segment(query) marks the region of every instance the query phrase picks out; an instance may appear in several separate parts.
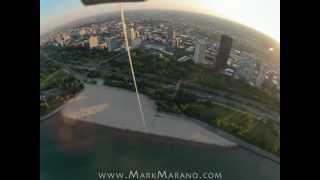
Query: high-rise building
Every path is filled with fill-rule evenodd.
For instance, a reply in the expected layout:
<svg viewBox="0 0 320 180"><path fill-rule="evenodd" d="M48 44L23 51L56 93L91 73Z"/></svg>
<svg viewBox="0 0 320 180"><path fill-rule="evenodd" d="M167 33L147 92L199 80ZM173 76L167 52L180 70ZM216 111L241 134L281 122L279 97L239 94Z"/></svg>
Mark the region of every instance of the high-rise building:
<svg viewBox="0 0 320 180"><path fill-rule="evenodd" d="M179 48L183 47L183 40L181 38L177 38L176 41L176 46Z"/></svg>
<svg viewBox="0 0 320 180"><path fill-rule="evenodd" d="M135 38L140 38L140 34L139 31L135 31Z"/></svg>
<svg viewBox="0 0 320 180"><path fill-rule="evenodd" d="M62 36L63 41L67 41L71 39L71 36L69 34L63 33Z"/></svg>
<svg viewBox="0 0 320 180"><path fill-rule="evenodd" d="M110 37L112 38L108 38L106 39L108 50L109 52L114 51L112 50L116 49L120 47L120 43L116 38Z"/></svg>
<svg viewBox="0 0 320 180"><path fill-rule="evenodd" d="M128 29L126 33L127 35L128 45L131 46L131 29L129 31Z"/></svg>
<svg viewBox="0 0 320 180"><path fill-rule="evenodd" d="M240 55L239 62L239 66L237 69L237 76L241 79L247 82L251 82L254 81L256 66L256 61L251 54L250 54L246 52L242 51Z"/></svg>
<svg viewBox="0 0 320 180"><path fill-rule="evenodd" d="M132 28L130 29L131 33L130 31L131 35L131 41L134 41L136 38L136 34L134 28Z"/></svg>
<svg viewBox="0 0 320 180"><path fill-rule="evenodd" d="M132 28L129 30L127 30L128 45L131 47L133 42L136 38L135 30Z"/></svg>
<svg viewBox="0 0 320 180"><path fill-rule="evenodd" d="M197 43L195 49L193 58L192 58L195 63L204 63L205 61L205 55L207 47L207 45L205 41L201 40L198 42Z"/></svg>
<svg viewBox="0 0 320 180"><path fill-rule="evenodd" d="M176 34L175 30L173 30L172 37L172 46L174 49L177 45Z"/></svg>
<svg viewBox="0 0 320 180"><path fill-rule="evenodd" d="M216 69L220 71L221 70L222 70L226 67L227 61L229 57L232 46L232 42L233 40L230 36L226 35L221 35L220 44L220 45L218 53L216 57Z"/></svg>
<svg viewBox="0 0 320 180"><path fill-rule="evenodd" d="M80 29L79 31L79 35L82 36L83 36L87 33L86 30L87 29Z"/></svg>
<svg viewBox="0 0 320 180"><path fill-rule="evenodd" d="M54 37L54 40L58 46L62 46L63 47L65 45L64 42L62 35L56 35L58 36Z"/></svg>
<svg viewBox="0 0 320 180"><path fill-rule="evenodd" d="M89 46L91 49L94 48L98 47L99 43L98 40L98 36L94 35L92 35L91 37L90 35L89 42Z"/></svg>
<svg viewBox="0 0 320 180"><path fill-rule="evenodd" d="M256 83L255 83L257 88L261 89L265 79L266 67L266 66L262 64L261 63L260 68L258 75L256 79Z"/></svg>

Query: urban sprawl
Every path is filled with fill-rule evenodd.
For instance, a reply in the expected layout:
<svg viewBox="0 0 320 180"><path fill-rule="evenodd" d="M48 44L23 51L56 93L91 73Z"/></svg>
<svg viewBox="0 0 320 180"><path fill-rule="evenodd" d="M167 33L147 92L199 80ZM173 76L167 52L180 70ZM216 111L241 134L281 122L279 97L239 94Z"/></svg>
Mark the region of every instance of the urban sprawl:
<svg viewBox="0 0 320 180"><path fill-rule="evenodd" d="M198 64L203 64L215 70L223 73L228 76L232 76L236 79L240 79L260 90L266 81L273 86L276 96L280 98L280 66L269 63L252 53L250 53L233 48L233 37L221 33L220 41L211 41L206 37L194 33L193 27L186 28L183 24L169 21L161 21L161 23L153 22L149 23L140 18L133 18L128 21L127 30L129 45L131 49L138 49L140 48L152 50L160 56L175 56L178 62L192 61ZM119 19L114 18L108 21L90 24L83 26L68 29L51 34L41 41L41 45L50 45L66 47L81 47L105 49L110 52L115 51L121 51L125 50L125 46L121 23ZM272 53L273 47L266 50Z"/></svg>

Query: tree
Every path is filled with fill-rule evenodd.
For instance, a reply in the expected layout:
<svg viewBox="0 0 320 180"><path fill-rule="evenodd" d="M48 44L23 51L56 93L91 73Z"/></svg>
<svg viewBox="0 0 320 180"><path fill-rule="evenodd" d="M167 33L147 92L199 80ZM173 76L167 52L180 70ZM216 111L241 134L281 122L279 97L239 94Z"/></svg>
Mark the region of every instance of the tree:
<svg viewBox="0 0 320 180"><path fill-rule="evenodd" d="M192 94L187 92L187 91L181 89L180 88L177 92L175 97L174 98L175 103L180 107L181 105L185 105L189 103L194 102L197 100L196 96L195 96Z"/></svg>

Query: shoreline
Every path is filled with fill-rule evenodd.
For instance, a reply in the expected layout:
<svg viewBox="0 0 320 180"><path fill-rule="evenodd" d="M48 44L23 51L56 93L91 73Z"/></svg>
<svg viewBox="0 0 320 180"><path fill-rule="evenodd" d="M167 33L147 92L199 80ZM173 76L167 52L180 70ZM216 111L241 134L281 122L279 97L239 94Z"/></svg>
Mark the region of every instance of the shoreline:
<svg viewBox="0 0 320 180"><path fill-rule="evenodd" d="M62 110L65 106L65 105L73 100L85 89L86 85L87 84L84 84L84 88L82 90L78 92L71 98L65 102L63 103L55 109L47 114L41 117L40 118L40 122L45 120L53 116Z"/></svg>
<svg viewBox="0 0 320 180"><path fill-rule="evenodd" d="M123 136L127 137L131 139L132 138L135 140L149 141L157 143L177 145L183 145L196 148L199 148L211 150L235 150L240 147L238 146L223 146L216 144L211 144L195 141L178 138L168 136L164 136L152 133L132 130L130 129L119 128L86 121L87 120L77 119L73 119L74 124L73 122L72 128L78 129L79 133L79 129L83 128L94 127L96 132L108 130L108 131L112 132L112 136ZM66 119L62 120L63 116L62 114L58 113L55 114L50 117L55 121L46 121L44 125L47 126L52 126L56 128L66 123Z"/></svg>
<svg viewBox="0 0 320 180"><path fill-rule="evenodd" d="M56 108L56 109L49 113L41 117L40 118L40 122L45 120L53 116L57 113L60 112L67 103L66 101L65 103L64 103Z"/></svg>
<svg viewBox="0 0 320 180"><path fill-rule="evenodd" d="M204 143L196 141L188 140L167 136L160 135L151 133L136 131L128 129L125 129L113 127L105 125L95 124L94 122L94 125L103 128L107 128L112 131L115 135L129 136L133 138L145 140L150 140L154 142L160 143L184 145L209 149L215 149L224 150L228 149L229 150L237 148L239 146L220 146L222 145ZM86 121L82 121L80 122L88 123L90 123Z"/></svg>
<svg viewBox="0 0 320 180"><path fill-rule="evenodd" d="M142 94L146 97L152 102L152 108L155 112L154 119L159 118L163 118L167 117L168 119L173 118L177 118L181 120L194 123L224 139L231 142L236 145L224 145L214 144L207 142L203 142L195 140L166 135L157 133L154 128L154 132L148 132L140 131L135 129L131 129L119 127L115 127L111 125L95 122L89 122L85 120L80 120L88 123L92 123L99 126L103 126L122 131L126 131L140 133L149 135L153 137L158 137L163 139L163 138L172 140L173 139L180 141L193 143L197 144L206 145L224 148L230 148L239 147L243 149L251 152L255 154L273 161L280 164L280 158L275 155L264 150L255 145L247 143L239 138L234 136L226 131L216 128L208 124L197 119L192 118L187 116L166 112L158 111L156 105L152 99L147 96L148 95ZM55 115L63 109L66 105L74 100L83 90L76 94L77 95L72 98L55 110L44 117L41 118L41 120L47 119ZM116 89L133 93L130 90L121 88L104 85L92 85L97 86Z"/></svg>
<svg viewBox="0 0 320 180"><path fill-rule="evenodd" d="M166 116L175 116L181 118L182 118L187 121L191 121L211 131L228 140L237 144L237 146L241 148L254 153L258 155L273 161L279 164L280 164L280 157L277 156L271 153L266 151L255 145L248 143L241 139L225 131L218 128L216 128L212 126L197 119L192 118L184 115L182 115L166 112L157 112L157 116L161 115Z"/></svg>
<svg viewBox="0 0 320 180"><path fill-rule="evenodd" d="M147 133L157 135L170 137L203 143L229 147L230 146L236 146L236 143L228 140L211 131L204 128L190 121L185 121L175 117L156 117L157 111L155 102L147 96L143 94L141 97L142 103L144 107L144 113L146 121L146 126L145 128L141 122L141 118L136 109L137 103L135 94L128 90L115 87L105 86L88 86L88 89L83 92L82 96L86 98L81 98L76 102L72 102L63 110L64 116L74 119L81 119L86 121L108 126L123 129L127 129L140 132L150 131ZM79 107L81 110L79 113Z"/></svg>
<svg viewBox="0 0 320 180"><path fill-rule="evenodd" d="M235 136L229 133L224 130L217 128L214 127L200 120L192 118L182 114L181 115L173 113L168 112L160 111L157 110L157 106L153 99L146 95L147 94L139 93L145 96L151 100L153 104L152 108L155 110L155 120L157 117L166 116L170 116L178 118L187 121L192 122L221 137L233 143L235 143L235 145L217 145L219 146L223 146L229 148L233 147L237 147L237 146L243 149L251 152L255 154L268 159L279 164L280 164L280 157L277 156L269 152L264 150L257 146L253 144L248 143L238 137ZM130 90L106 85L101 85L104 87L109 87L127 91L133 93ZM214 144L196 141L190 140L185 140L187 141L206 144L209 145L214 145ZM164 136L165 137L180 139L182 138ZM162 136L164 135L152 133L147 133Z"/></svg>

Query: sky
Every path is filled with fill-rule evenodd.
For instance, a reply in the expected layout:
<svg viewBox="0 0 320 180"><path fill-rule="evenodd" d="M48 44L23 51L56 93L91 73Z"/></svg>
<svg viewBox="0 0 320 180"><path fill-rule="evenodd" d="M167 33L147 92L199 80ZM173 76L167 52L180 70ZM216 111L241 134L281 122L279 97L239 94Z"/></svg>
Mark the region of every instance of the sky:
<svg viewBox="0 0 320 180"><path fill-rule="evenodd" d="M147 2L141 3L129 3L125 4L125 9L157 9L180 10L196 12L210 15L219 16L245 25L253 28L268 35L279 42L280 42L280 0L148 0ZM81 0L40 0L40 32L43 33L55 27L87 16L91 16L105 12L115 11L119 10L119 4L113 4L86 7L82 5Z"/></svg>

